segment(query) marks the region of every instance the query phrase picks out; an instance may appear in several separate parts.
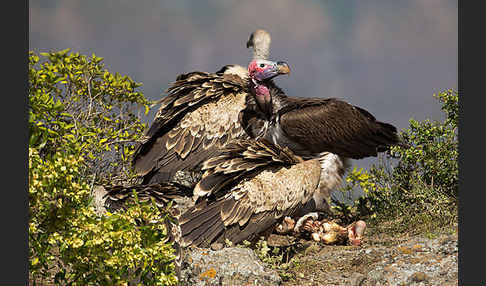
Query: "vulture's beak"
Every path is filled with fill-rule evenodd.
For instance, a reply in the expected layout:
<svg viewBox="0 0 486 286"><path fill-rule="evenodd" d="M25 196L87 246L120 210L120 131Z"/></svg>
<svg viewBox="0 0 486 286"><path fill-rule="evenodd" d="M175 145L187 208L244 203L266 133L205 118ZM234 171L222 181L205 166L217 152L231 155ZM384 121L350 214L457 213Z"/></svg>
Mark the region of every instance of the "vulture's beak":
<svg viewBox="0 0 486 286"><path fill-rule="evenodd" d="M290 74L290 69L287 63L282 61L275 62L273 61L268 61L262 60L260 64L260 68L256 68L256 63L252 62L249 67L249 71L253 79L257 81L261 81L273 79L273 78L283 74Z"/></svg>
<svg viewBox="0 0 486 286"><path fill-rule="evenodd" d="M278 62L277 63L277 69L279 74L290 74L290 69L289 65L285 62L284 61L280 61Z"/></svg>

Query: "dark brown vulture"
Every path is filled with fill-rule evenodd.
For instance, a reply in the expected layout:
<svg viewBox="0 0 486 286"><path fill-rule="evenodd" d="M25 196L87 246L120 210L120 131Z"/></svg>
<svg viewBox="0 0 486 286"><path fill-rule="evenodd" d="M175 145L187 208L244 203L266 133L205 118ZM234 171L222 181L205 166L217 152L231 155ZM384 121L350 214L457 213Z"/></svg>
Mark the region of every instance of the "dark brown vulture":
<svg viewBox="0 0 486 286"><path fill-rule="evenodd" d="M280 146L287 147L297 155L307 159L319 159L322 167L321 180L319 191L315 193L314 200L316 210L329 211L330 191L340 184L343 176L349 165L349 159L360 159L371 156L377 156L378 152L383 152L391 146L402 144L397 134L397 130L393 125L376 120L374 116L364 109L335 98L307 98L287 96L281 89L274 85L265 85L265 81L252 81L251 89L255 95L249 99L245 113L251 115L249 120L243 121L245 130L254 138L263 138ZM248 70L257 69L251 62ZM252 78L251 71L249 75Z"/></svg>

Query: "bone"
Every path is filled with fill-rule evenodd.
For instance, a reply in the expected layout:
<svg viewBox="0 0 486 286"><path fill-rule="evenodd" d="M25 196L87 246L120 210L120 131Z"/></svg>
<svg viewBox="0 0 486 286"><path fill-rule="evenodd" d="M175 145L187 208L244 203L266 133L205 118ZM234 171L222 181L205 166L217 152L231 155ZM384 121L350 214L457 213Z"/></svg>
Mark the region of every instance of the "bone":
<svg viewBox="0 0 486 286"><path fill-rule="evenodd" d="M347 227L348 238L351 245L361 245L365 230L366 230L366 224L364 221L360 220L351 224Z"/></svg>
<svg viewBox="0 0 486 286"><path fill-rule="evenodd" d="M318 218L318 214L317 212L313 212L305 215L298 219L297 223L296 223L294 228L294 232L299 233L302 226L308 219L317 220Z"/></svg>

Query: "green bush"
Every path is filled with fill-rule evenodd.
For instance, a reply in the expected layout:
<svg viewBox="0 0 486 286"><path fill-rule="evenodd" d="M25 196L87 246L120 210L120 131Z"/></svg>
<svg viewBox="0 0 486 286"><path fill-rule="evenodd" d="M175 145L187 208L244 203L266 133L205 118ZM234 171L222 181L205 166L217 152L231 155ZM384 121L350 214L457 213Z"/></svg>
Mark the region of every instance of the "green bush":
<svg viewBox="0 0 486 286"><path fill-rule="evenodd" d="M407 231L412 225L421 228L430 228L448 226L457 223L458 191L458 140L457 136L458 112L458 93L453 90L446 90L434 96L441 102L445 118L444 122L426 120L422 123L410 118L410 128L402 131L401 135L410 148L394 147L379 158L378 164L372 166L368 172L354 169L347 177L347 185L342 189L348 191L356 187L361 187L365 195L357 200L353 206L338 205L335 210L351 219L364 218L371 218L377 221L394 220L398 223L395 226L400 230Z"/></svg>
<svg viewBox="0 0 486 286"><path fill-rule="evenodd" d="M133 81L130 77L121 75L117 73L113 74L104 68L103 59L94 55L89 58L78 53L70 53L69 49L58 52L42 53L43 60L33 52L29 52L29 128L30 134L29 145L38 147L43 156L57 152L60 148L64 150L68 149L85 158L83 174L94 182L99 183L109 183L116 179L123 181L130 177L129 157L133 153L135 142L143 132L146 126L140 120L140 114L142 110L147 114L150 103L141 92L136 90L141 84ZM113 177L123 175L119 178Z"/></svg>
<svg viewBox="0 0 486 286"><path fill-rule="evenodd" d="M164 222L167 218L167 210L160 210L154 203L141 205L136 202L130 204L124 212L99 216L91 204L91 190L93 183L112 178L111 172L126 172L125 177L130 177L128 159L133 149L133 141L139 138L144 125L133 111L135 106L148 108L148 102L141 93L134 90L141 84L136 84L127 76L113 75L102 69L102 59L95 56L89 59L83 56L63 51L45 54L46 62L39 64L40 58L31 51L29 54L29 273L32 284L41 283L71 285L122 285L137 278L144 285L175 285L176 281L173 261L174 253Z"/></svg>

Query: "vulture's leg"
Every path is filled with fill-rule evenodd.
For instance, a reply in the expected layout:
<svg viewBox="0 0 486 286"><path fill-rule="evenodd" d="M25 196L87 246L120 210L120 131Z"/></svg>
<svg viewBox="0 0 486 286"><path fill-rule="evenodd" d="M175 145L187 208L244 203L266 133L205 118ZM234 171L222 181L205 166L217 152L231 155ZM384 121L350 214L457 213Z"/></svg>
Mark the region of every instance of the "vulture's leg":
<svg viewBox="0 0 486 286"><path fill-rule="evenodd" d="M316 220L318 219L318 215L316 212L312 212L305 215L301 217L297 220L297 222L293 219L291 217L287 216L283 219L281 223L276 226L276 232L280 234L286 234L293 231L293 232L298 234L298 233L302 232L301 228L304 227L303 229L307 231L311 231L312 227L312 223L316 223L314 222L320 223Z"/></svg>
<svg viewBox="0 0 486 286"><path fill-rule="evenodd" d="M286 216L279 225L278 223L275 229L278 234L286 234L290 232L294 229L295 223L295 222L291 217L287 216Z"/></svg>

